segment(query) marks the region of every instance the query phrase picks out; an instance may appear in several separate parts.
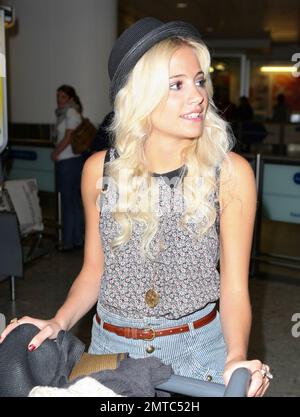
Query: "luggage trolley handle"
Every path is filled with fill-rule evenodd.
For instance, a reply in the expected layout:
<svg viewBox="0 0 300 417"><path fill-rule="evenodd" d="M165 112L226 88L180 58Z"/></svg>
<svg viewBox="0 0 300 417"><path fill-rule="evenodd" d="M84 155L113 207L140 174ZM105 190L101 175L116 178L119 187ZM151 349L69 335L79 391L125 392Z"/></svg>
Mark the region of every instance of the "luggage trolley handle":
<svg viewBox="0 0 300 417"><path fill-rule="evenodd" d="M249 369L241 367L242 368L237 368L233 373L224 391L224 397L246 397L249 387L251 379L251 373Z"/></svg>
<svg viewBox="0 0 300 417"><path fill-rule="evenodd" d="M192 378L185 377L177 375L172 375L168 381L156 387L157 389L194 397L246 397L249 386L251 376L250 371L246 368L238 368L233 373L227 386L217 383L203 381Z"/></svg>
<svg viewBox="0 0 300 417"><path fill-rule="evenodd" d="M0 313L0 334L2 333L6 326L6 319L4 315L5 314Z"/></svg>

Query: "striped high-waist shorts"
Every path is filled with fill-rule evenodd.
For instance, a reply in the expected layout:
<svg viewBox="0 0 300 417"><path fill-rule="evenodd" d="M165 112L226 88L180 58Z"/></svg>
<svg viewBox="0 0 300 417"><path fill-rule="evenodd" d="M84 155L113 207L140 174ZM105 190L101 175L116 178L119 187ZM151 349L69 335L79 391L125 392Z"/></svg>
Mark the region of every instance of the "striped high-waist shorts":
<svg viewBox="0 0 300 417"><path fill-rule="evenodd" d="M93 320L92 337L89 353L95 354L128 353L131 358L145 358L150 356L154 356L160 359L166 364L171 364L175 374L220 383L224 383L223 378L224 366L226 358L226 347L221 328L219 312L211 322L197 329L193 329L193 322L205 316L213 310L215 304L213 303L208 305L204 308L192 314L176 320L172 320L164 318L155 318L133 319L121 317L106 310L98 303L97 310L98 315L101 319L100 325L95 316ZM123 337L116 334L103 328L103 322L112 324L116 326L137 328L154 329L154 330L168 328L188 324L190 330L182 333L166 336L156 337L152 340L134 339Z"/></svg>

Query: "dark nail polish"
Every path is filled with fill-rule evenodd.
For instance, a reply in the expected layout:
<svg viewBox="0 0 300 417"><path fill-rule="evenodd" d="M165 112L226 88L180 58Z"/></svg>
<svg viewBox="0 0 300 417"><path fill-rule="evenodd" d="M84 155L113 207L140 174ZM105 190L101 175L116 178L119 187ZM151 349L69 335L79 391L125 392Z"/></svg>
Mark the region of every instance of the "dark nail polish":
<svg viewBox="0 0 300 417"><path fill-rule="evenodd" d="M32 344L31 343L28 347L29 352L30 351L34 351L36 348L36 346Z"/></svg>

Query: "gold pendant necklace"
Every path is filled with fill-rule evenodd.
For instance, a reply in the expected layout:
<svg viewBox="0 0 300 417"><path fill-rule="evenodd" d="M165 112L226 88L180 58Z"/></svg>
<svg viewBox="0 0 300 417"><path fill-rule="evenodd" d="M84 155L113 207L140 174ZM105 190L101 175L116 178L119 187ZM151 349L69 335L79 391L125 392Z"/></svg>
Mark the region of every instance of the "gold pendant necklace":
<svg viewBox="0 0 300 417"><path fill-rule="evenodd" d="M154 288L154 287L156 272L154 272L152 276L151 285L152 288L148 289L145 294L145 303L151 308L153 308L157 306L160 300L160 297L158 293Z"/></svg>
<svg viewBox="0 0 300 417"><path fill-rule="evenodd" d="M151 288L145 294L145 301L147 305L151 308L153 308L157 306L160 300L160 296L159 295L155 290Z"/></svg>

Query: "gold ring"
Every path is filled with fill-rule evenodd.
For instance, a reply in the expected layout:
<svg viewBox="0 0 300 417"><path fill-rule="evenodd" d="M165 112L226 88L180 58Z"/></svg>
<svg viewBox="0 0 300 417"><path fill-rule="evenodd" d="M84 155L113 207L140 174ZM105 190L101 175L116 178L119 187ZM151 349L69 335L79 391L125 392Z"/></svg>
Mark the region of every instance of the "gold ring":
<svg viewBox="0 0 300 417"><path fill-rule="evenodd" d="M17 323L18 323L18 318L14 317L16 318L11 319L10 324Z"/></svg>

